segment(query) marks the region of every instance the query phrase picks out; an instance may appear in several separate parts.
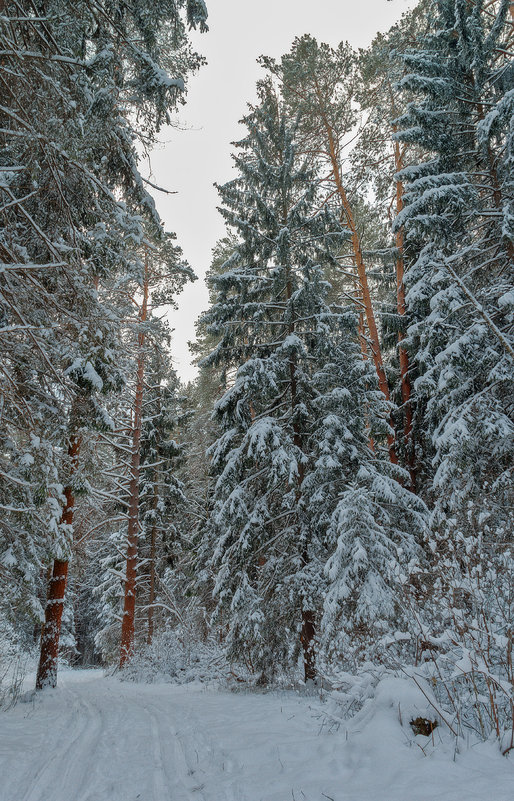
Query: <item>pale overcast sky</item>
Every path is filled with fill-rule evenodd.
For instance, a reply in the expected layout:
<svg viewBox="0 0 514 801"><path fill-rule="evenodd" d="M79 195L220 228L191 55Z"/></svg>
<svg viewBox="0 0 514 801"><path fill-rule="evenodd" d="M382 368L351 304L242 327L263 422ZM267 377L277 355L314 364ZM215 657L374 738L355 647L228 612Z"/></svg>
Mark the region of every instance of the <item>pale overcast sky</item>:
<svg viewBox="0 0 514 801"><path fill-rule="evenodd" d="M356 48L367 46L378 31L385 31L407 10L416 4L416 0L320 0L207 0L209 33L192 35L194 47L205 56L208 62L190 82L186 106L180 109L178 118L184 130L169 128L160 133L163 143L152 155L152 179L161 186L179 193L167 196L154 192L157 204L167 229L176 232L178 243L199 278L179 296L179 310L169 315L174 328L173 363L183 380L191 380L197 372L191 364L187 343L194 338L194 321L207 305L207 291L203 280L210 263L212 248L225 230L216 208L219 200L213 182L223 183L233 177L231 165L231 142L242 137L244 130L238 123L246 110L246 104L255 99L255 83L263 73L255 60L262 54L278 57L288 51L295 36L309 33L333 46L346 39Z"/></svg>

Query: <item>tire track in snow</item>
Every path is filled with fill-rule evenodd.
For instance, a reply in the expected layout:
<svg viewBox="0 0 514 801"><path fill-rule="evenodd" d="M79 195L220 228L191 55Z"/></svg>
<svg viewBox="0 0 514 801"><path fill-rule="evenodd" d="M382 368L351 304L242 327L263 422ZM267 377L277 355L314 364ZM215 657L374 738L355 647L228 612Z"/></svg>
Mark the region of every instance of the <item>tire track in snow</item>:
<svg viewBox="0 0 514 801"><path fill-rule="evenodd" d="M97 727L89 714L90 706L76 695L67 691L66 695L71 696L73 703L71 713L61 724L60 735L56 738L52 756L48 759L41 762L37 772L33 775L30 786L23 797L22 801L46 801L50 798L56 799L56 788L60 788L74 765L73 755L75 751L75 761L79 758L83 748L84 738L90 739ZM70 732L70 723L74 720L74 727ZM67 766L64 771L63 775L62 765ZM59 746L65 744L63 749Z"/></svg>
<svg viewBox="0 0 514 801"><path fill-rule="evenodd" d="M68 755L62 781L62 793L63 799L72 799L75 792L83 785L90 768L91 760L91 755L94 751L102 728L102 717L98 709L91 702L81 700L87 716L87 724L80 737L80 742L76 741Z"/></svg>
<svg viewBox="0 0 514 801"><path fill-rule="evenodd" d="M160 740L156 716L150 712L150 722L152 739L153 773L153 789L154 801L163 801L170 796L167 778L164 770L162 750Z"/></svg>
<svg viewBox="0 0 514 801"><path fill-rule="evenodd" d="M69 801L89 801L100 796L96 793L96 788L92 785L96 775L102 775L103 764L102 757L105 753L109 753L109 748L105 746L105 740L109 738L112 729L119 731L119 721L120 717L118 704L112 704L112 700L105 692L97 698L94 707L98 717L98 725L96 736L90 739L83 751L82 760L82 777L81 784L85 788L76 798L71 795L68 796Z"/></svg>
<svg viewBox="0 0 514 801"><path fill-rule="evenodd" d="M63 723L62 709L52 709L50 714L46 716L44 731L44 737L38 732L32 739L29 746L32 756L31 769L24 774L15 776L9 771L7 775L2 776L2 783L0 789L8 792L8 799L14 798L14 792L16 791L18 800L24 801L45 769L48 763L46 756L49 749L54 753L62 739L63 732L79 721L79 715L76 708L70 709ZM41 698L34 696L33 706L22 716L27 726L33 725L38 726L41 703ZM19 740L19 728L14 733L14 743ZM0 746L3 757L3 752L7 751L7 747L2 742ZM35 701L37 697L39 702L37 707ZM13 734L10 733L9 742Z"/></svg>
<svg viewBox="0 0 514 801"><path fill-rule="evenodd" d="M173 778L167 773L170 788L176 789L177 778L180 792L176 797L178 801L212 801L213 797L221 798L225 801L246 801L238 777L240 773L240 766L214 743L213 737L205 733L205 722L197 714L193 713L190 707L173 709L173 704L169 712L176 711L176 719L180 721L180 727L170 724L168 716L163 714L162 710L153 707L159 726L158 735L164 767L171 765L176 774ZM215 772L216 787L207 787L207 783L212 786L213 768ZM163 750L167 744L169 753L167 757ZM222 783L223 789L219 790Z"/></svg>
<svg viewBox="0 0 514 801"><path fill-rule="evenodd" d="M156 795L155 801L161 801L166 798L175 798L179 801L207 801L203 793L203 784L196 781L195 772L189 765L181 748L177 736L172 730L167 719L163 715L162 711L153 706L147 709L151 716L152 731L154 746L154 752L158 758L153 761L158 764L168 787L168 795L162 796ZM156 785L154 779L154 790Z"/></svg>
<svg viewBox="0 0 514 801"><path fill-rule="evenodd" d="M71 781L69 792L62 795L62 801L105 801L109 799L141 799L147 801L175 801L168 788L156 737L152 717L138 693L126 697L111 687L107 689L101 685L102 692L93 696L93 704L88 705L97 713L97 728L82 744L82 762L80 770L70 774ZM137 788L131 783L132 770L135 770ZM146 772L147 785L141 777ZM81 791L73 790L74 783ZM51 801L61 801L60 797ZM176 801L182 801L180 796Z"/></svg>

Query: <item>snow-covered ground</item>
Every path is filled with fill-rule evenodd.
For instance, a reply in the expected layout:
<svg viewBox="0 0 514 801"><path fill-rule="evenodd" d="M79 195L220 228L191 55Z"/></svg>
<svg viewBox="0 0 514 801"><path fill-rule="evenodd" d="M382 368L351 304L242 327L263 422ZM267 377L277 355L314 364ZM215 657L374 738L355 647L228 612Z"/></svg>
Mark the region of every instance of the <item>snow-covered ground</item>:
<svg viewBox="0 0 514 801"><path fill-rule="evenodd" d="M200 685L137 685L103 677L102 671L62 671L58 688L38 695L35 699L0 715L0 801L327 801L511 801L514 797L514 759L502 757L494 743L481 744L455 755L450 736L436 734L432 745L429 738L413 737L407 724L401 725L388 688L367 711L334 732L322 724L320 700L288 692L260 694L226 692Z"/></svg>

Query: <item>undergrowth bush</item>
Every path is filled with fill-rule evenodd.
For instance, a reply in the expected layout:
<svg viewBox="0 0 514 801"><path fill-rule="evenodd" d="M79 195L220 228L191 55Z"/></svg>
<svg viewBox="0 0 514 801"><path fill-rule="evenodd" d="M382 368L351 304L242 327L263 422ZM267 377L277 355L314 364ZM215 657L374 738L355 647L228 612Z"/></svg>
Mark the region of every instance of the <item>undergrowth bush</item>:
<svg viewBox="0 0 514 801"><path fill-rule="evenodd" d="M182 684L194 681L224 681L230 676L230 667L226 661L223 650L213 637L202 640L195 638L187 627L170 628L155 635L151 644L142 644L135 652L132 658L120 672L120 676L123 680L148 683L167 682Z"/></svg>

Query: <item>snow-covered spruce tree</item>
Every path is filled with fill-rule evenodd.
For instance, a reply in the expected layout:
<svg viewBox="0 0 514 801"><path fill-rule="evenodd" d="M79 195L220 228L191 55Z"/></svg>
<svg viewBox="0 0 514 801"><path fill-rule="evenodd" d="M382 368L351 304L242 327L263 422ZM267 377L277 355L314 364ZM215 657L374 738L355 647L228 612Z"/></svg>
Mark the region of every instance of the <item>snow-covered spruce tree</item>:
<svg viewBox="0 0 514 801"><path fill-rule="evenodd" d="M205 364L203 360L216 348L220 337L209 331L207 322L200 315L195 324L195 341L189 345L199 369L198 376L184 387L184 413L180 428L180 440L186 455L177 474L184 484L188 502L181 521L181 538L180 569L183 580L182 585L190 601L188 612L189 622L197 621L203 637L209 629L206 623L213 611L212 582L203 582L200 587L195 581L196 557L199 543L202 539L212 502L214 480L205 451L217 440L221 433L219 424L212 414L214 404L227 390L227 374L233 368L227 362L217 365ZM232 254L237 244L237 237L228 233L217 242L212 252L212 260L206 278L209 289L209 307L216 302L216 294L210 278L223 271L223 265Z"/></svg>
<svg viewBox="0 0 514 801"><path fill-rule="evenodd" d="M384 573L382 585L392 589L383 559L375 558L372 547L347 581L348 594L342 588L340 559L332 553L349 532L342 520L346 494L354 485L384 510L376 525L390 546L388 560L396 562L401 544L405 555L415 553L414 539L387 517L386 507L407 515L416 508L416 500L395 480L404 474L379 450L389 430L386 420L388 411L370 365L361 357L354 309L331 308L326 300L331 288L324 275L346 234L326 204L318 210L316 176L307 163L296 155L293 130L269 84L261 85L261 103L244 119L249 134L239 143L235 161L239 176L219 189L223 203L221 212L241 240L219 274L211 278L217 301L203 319L220 342L205 363L240 366L215 411L224 432L209 451L217 478L210 523L201 553L207 571L213 571L218 620L227 626L228 653L234 659L244 660L267 681L279 666L293 666L302 647L305 680L315 678L318 629L324 601L332 583L334 600L327 609L326 628L339 617L335 607L350 595L359 610L358 592L365 571ZM384 615L394 604L383 602L379 614ZM376 441L376 454L369 448L369 436ZM323 570L331 556L330 569Z"/></svg>
<svg viewBox="0 0 514 801"><path fill-rule="evenodd" d="M504 727L512 732L512 697L498 698L512 678L512 543L514 496L512 479L514 371L513 323L514 233L513 221L514 95L512 76L512 17L508 1L442 0L430 4L429 30L403 57L407 73L401 83L414 97L398 124L398 141L414 144L425 156L399 173L405 187L404 208L395 221L396 228L404 230L406 246L418 255L407 271L407 304L411 321L407 340L418 375L414 384L418 427L424 438L417 436L421 491L433 504L433 562L430 579L422 587L426 594L420 616L423 640L440 635L440 644L432 656L461 710L460 720L470 720L486 737L492 730L501 739ZM454 665L465 655L469 666L456 682Z"/></svg>
<svg viewBox="0 0 514 801"><path fill-rule="evenodd" d="M169 619L172 606L167 603L172 576L180 551L180 530L179 519L186 514L187 502L183 485L176 475L178 466L183 457L183 451L174 438L181 416L177 377L170 365L169 354L156 344L149 359L147 385L147 400L144 407L141 458L142 485L140 497L141 532L139 545L140 573L137 592L143 601L142 606L146 614L146 641L151 644L156 623Z"/></svg>
<svg viewBox="0 0 514 801"><path fill-rule="evenodd" d="M362 314L360 321L362 345L374 363L380 388L387 401L390 397L389 385L386 373L371 287L368 274L371 266L362 236L362 221L359 217L359 207L362 203L359 188L360 181L355 173L346 169L345 158L350 144L354 139L358 116L355 105L355 96L357 85L356 54L347 42L341 42L335 50L307 34L294 40L291 50L278 61L262 56L260 62L280 83L284 103L290 117L298 119L298 145L300 150L314 157L324 178L322 184L326 197L339 206L340 218L351 233L345 251L346 261L350 260L355 294L361 304ZM390 459L396 464L397 460L393 431L389 436Z"/></svg>
<svg viewBox="0 0 514 801"><path fill-rule="evenodd" d="M403 56L407 72L401 84L416 97L398 123L398 140L417 145L427 156L399 174L405 184L404 207L395 224L420 255L408 271L408 306L413 322L409 330L409 341L419 376L415 382L416 404L425 413L421 425L428 435L428 451L424 455L424 490L434 495L436 520L448 534L450 529L472 538L482 533L492 541L506 540L512 530L512 492L514 357L512 334L513 313L514 241L513 171L514 149L512 67L509 51L512 32L508 0L486 4L477 0L442 0L430 6L430 32Z"/></svg>

